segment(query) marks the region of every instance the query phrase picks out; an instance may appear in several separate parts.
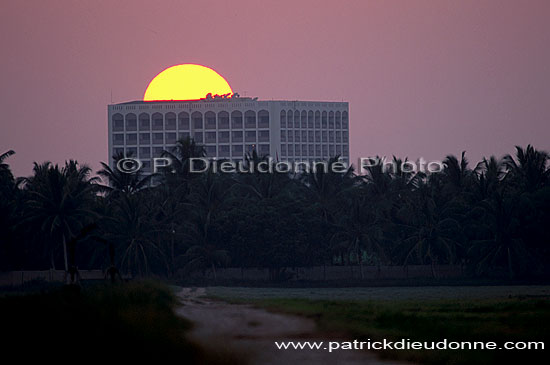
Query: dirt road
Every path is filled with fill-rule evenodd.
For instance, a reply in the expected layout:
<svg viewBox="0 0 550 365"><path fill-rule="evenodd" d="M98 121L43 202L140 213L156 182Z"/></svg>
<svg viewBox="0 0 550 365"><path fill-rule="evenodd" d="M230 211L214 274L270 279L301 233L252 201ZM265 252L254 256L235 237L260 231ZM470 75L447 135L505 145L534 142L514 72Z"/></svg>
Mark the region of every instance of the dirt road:
<svg viewBox="0 0 550 365"><path fill-rule="evenodd" d="M275 346L275 341L329 341L347 341L341 338L330 338L318 331L313 321L306 318L273 313L247 305L240 305L210 300L202 298L205 293L204 289L183 288L179 294L183 305L177 310L178 314L192 321L196 325L188 336L212 353L220 352L220 356L224 356L223 352L228 352L241 361L251 364L282 364L286 365L297 364L384 364L389 365L398 363L379 360L373 353L359 350L344 350L334 351L330 353L326 350L280 350Z"/></svg>

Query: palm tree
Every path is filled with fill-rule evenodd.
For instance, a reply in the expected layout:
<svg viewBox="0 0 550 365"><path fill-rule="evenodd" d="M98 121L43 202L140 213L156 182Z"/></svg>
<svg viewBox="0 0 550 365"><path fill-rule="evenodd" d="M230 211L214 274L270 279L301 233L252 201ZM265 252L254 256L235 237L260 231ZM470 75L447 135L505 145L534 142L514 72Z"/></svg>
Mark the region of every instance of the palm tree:
<svg viewBox="0 0 550 365"><path fill-rule="evenodd" d="M0 155L0 188L2 193L5 188L11 189L14 183L14 178L8 164L4 163L4 160L16 153L12 150L10 150Z"/></svg>
<svg viewBox="0 0 550 365"><path fill-rule="evenodd" d="M475 176L475 185L477 188L478 197L481 201L487 198L500 187L501 183L507 175L507 170L505 160L498 160L496 157L492 156L488 159L484 157L482 161L478 163L474 170Z"/></svg>
<svg viewBox="0 0 550 365"><path fill-rule="evenodd" d="M445 180L445 189L448 194L453 195L464 192L471 182L472 172L468 166L469 162L465 156L465 150L461 154L460 162L457 157L453 155L449 155L444 159L443 163L445 167L443 171L443 175Z"/></svg>
<svg viewBox="0 0 550 365"><path fill-rule="evenodd" d="M532 192L539 188L547 185L550 181L550 170L547 166L549 156L547 152L536 150L533 146L529 145L524 149L519 146L516 146L516 156L506 155L504 158L506 166L510 169L511 176L514 182L522 189L528 192Z"/></svg>
<svg viewBox="0 0 550 365"><path fill-rule="evenodd" d="M489 233L488 237L483 239L474 240L468 252L475 262L477 274L482 274L488 270L500 267L507 267L508 275L512 280L516 275L516 269L527 266L530 261L533 262L530 254L519 232L521 225L520 219L517 215L517 203L514 198L508 198L501 192L498 191L493 193L491 197L481 202L481 206L486 213L481 222Z"/></svg>
<svg viewBox="0 0 550 365"><path fill-rule="evenodd" d="M123 172L116 168L111 170L111 167L103 162L100 162L103 168L97 172L98 175L107 180L108 185L99 185L102 191L106 192L108 197L115 198L120 194L133 194L149 186L154 174L144 176L140 170L131 173ZM124 155L120 154L114 157L115 163L121 159Z"/></svg>
<svg viewBox="0 0 550 365"><path fill-rule="evenodd" d="M121 265L123 269L125 268L128 274L134 273L141 276L149 274L150 266L150 259L164 255L155 241L155 237L158 232L158 228L151 217L153 210L146 198L143 194L132 194L130 195L122 195L113 203L113 214L105 224L105 239L109 242L114 242L122 249Z"/></svg>
<svg viewBox="0 0 550 365"><path fill-rule="evenodd" d="M96 215L92 208L94 196L96 178L90 178L91 168L71 160L61 169L57 165L53 166L48 162L41 165L34 163L34 175L23 180L25 189L29 196L27 215L25 221L36 224L43 235L50 238L50 241L60 240L62 244L65 270L69 272L69 265L74 266L75 262L69 262L67 247L67 242L78 235L81 231ZM52 264L55 245L51 250Z"/></svg>
<svg viewBox="0 0 550 365"><path fill-rule="evenodd" d="M435 276L435 265L446 262L453 264L457 258L457 249L462 246L461 242L463 238L462 228L458 220L453 217L456 213L452 204L446 204L424 193L413 205L404 206L399 213L402 223L397 225L404 231L404 236L397 248L403 259L403 263L406 267L414 259L421 264L431 264L432 276Z"/></svg>
<svg viewBox="0 0 550 365"><path fill-rule="evenodd" d="M350 202L350 206L344 210L348 213L339 215L336 232L331 239L331 243L333 248L339 249L343 248L346 252L348 257L352 255L356 256L360 269L360 278L364 279L363 266L363 253L376 257L379 271L381 261L385 259L386 255L381 227L381 218L377 211L364 199L355 199Z"/></svg>

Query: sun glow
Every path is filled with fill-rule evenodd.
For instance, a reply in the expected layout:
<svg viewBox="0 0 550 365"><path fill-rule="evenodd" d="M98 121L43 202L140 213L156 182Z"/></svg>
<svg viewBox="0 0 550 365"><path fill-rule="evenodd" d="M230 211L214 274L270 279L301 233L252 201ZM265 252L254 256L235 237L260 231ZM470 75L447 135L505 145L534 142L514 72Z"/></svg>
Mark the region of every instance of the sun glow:
<svg viewBox="0 0 550 365"><path fill-rule="evenodd" d="M143 99L145 101L187 100L197 100L205 97L209 94L216 95L224 95L233 93L231 87L223 77L213 70L204 66L193 64L183 64L170 67L158 74L149 84L145 92Z"/></svg>

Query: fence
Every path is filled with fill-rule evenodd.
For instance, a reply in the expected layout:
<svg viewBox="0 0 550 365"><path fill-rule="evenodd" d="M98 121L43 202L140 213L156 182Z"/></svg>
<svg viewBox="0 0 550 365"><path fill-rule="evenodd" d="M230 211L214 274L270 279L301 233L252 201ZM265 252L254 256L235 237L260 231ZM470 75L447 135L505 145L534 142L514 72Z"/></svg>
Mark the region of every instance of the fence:
<svg viewBox="0 0 550 365"><path fill-rule="evenodd" d="M40 280L48 282L63 282L65 279L65 271L61 270L46 270L42 271L20 271L0 272L0 286L19 286L31 281ZM79 273L82 280L95 280L104 279L104 274L102 270L79 270Z"/></svg>
<svg viewBox="0 0 550 365"><path fill-rule="evenodd" d="M326 281L349 280L374 280L397 279L426 279L434 277L445 279L456 278L463 278L465 274L461 265L438 265L433 268L429 265L389 266L363 266L362 268L357 265L355 266L329 266L301 267L295 268L289 267L276 270L271 270L267 268L216 268L216 279L221 280L266 281L277 279L300 281ZM214 274L212 270L206 270L203 272L197 272L190 276L199 279L214 279Z"/></svg>

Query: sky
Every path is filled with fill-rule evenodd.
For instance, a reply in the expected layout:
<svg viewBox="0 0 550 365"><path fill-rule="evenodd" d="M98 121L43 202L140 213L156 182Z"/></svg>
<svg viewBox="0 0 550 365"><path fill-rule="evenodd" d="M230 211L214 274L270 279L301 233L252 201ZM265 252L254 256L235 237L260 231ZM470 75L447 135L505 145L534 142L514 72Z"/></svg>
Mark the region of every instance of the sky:
<svg viewBox="0 0 550 365"><path fill-rule="evenodd" d="M550 151L550 1L478 1L413 0L409 1L318 1L181 1L3 1L0 13L0 128L0 153L13 149L17 153L7 160L16 176L29 176L35 161L60 163L73 158L98 170L100 161L107 161L107 104L141 99L150 80L163 69L176 64L195 63L211 67L226 78L235 92L268 100L348 101L350 106L350 145L352 162L358 158L379 155L437 160L465 150L472 164L489 155L501 156L514 151L514 146L532 144L539 149Z"/></svg>

